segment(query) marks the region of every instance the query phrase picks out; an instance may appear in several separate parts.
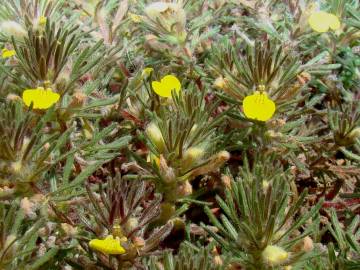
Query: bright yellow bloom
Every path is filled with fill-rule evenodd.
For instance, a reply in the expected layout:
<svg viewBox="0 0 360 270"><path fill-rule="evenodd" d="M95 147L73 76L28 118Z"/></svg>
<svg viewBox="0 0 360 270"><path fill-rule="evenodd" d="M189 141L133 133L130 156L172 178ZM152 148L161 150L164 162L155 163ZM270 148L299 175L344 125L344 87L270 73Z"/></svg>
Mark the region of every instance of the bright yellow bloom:
<svg viewBox="0 0 360 270"><path fill-rule="evenodd" d="M245 116L250 119L261 121L266 121L270 119L273 115L275 111L276 107L275 103L270 99L268 98L266 93L257 91L252 95L246 96L244 100L243 101L243 108Z"/></svg>
<svg viewBox="0 0 360 270"><path fill-rule="evenodd" d="M181 84L179 80L175 76L171 75L166 75L166 76L162 78L160 82L158 81L153 81L152 83L152 87L155 93L162 97L171 97L171 94L172 90L175 90L177 94L180 92Z"/></svg>
<svg viewBox="0 0 360 270"><path fill-rule="evenodd" d="M94 239L89 242L89 245L91 249L102 252L103 253L112 255L123 254L127 251L121 246L121 241L118 237L114 239L112 235L108 235L104 240L98 239Z"/></svg>
<svg viewBox="0 0 360 270"><path fill-rule="evenodd" d="M339 19L336 15L322 11L318 11L311 14L308 21L309 24L312 29L317 32L322 33L329 31L329 29L336 30L340 28L341 24Z"/></svg>
<svg viewBox="0 0 360 270"><path fill-rule="evenodd" d="M45 25L47 21L47 18L44 16L40 16L39 20L39 24L41 25Z"/></svg>
<svg viewBox="0 0 360 270"><path fill-rule="evenodd" d="M9 50L6 48L5 47L2 51L2 58L4 59L9 58L15 55L16 55L16 54L15 50Z"/></svg>
<svg viewBox="0 0 360 270"><path fill-rule="evenodd" d="M23 100L26 106L30 107L29 106L33 103L33 108L36 109L47 109L53 105L59 100L60 96L59 94L54 92L49 88L45 89L43 87L39 87L35 89L27 89L23 92L22 97Z"/></svg>

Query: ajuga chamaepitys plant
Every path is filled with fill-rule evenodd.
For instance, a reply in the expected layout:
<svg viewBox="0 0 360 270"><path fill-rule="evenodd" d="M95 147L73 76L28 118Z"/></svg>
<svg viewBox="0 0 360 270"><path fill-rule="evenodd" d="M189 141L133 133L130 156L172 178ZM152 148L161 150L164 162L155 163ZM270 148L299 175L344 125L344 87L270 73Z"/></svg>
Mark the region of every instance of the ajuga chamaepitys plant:
<svg viewBox="0 0 360 270"><path fill-rule="evenodd" d="M214 135L215 130L222 117L211 119L211 113L215 106L205 106L204 93L196 93L196 87L191 85L189 90L180 89L180 83L177 91L170 92L173 98L169 106L160 105L159 112L153 115L153 120L145 127L145 134L149 145L150 151L148 157L149 162L156 177L154 179L159 190L165 194L165 200L169 201L173 201L184 196L192 194L192 189L191 182L196 176L217 170L229 157L226 151L215 152L219 138ZM160 85L166 83L162 78L159 88L166 86ZM153 83L152 87L156 93L156 84Z"/></svg>
<svg viewBox="0 0 360 270"><path fill-rule="evenodd" d="M353 0L231 0L0 0L0 269L105 270L230 270L238 269L325 270L360 269L359 227L360 173L360 2Z"/></svg>
<svg viewBox="0 0 360 270"><path fill-rule="evenodd" d="M223 213L218 220L208 207L205 210L213 224L220 230L217 235L211 230L207 230L222 247L234 254L234 260L250 269L264 269L295 264L307 254L304 250L294 251L294 246L304 239L311 232L304 226L321 206L322 202L318 203L311 211L304 213L295 219L296 213L306 197L307 191L303 192L298 198L290 197L290 179L286 179L286 173L275 166L271 171L262 168L267 162L253 164L253 170L249 170L249 164L245 163L244 169L240 171L239 177L235 180L231 180L230 184L225 192L225 200L216 197Z"/></svg>
<svg viewBox="0 0 360 270"><path fill-rule="evenodd" d="M84 237L80 237L80 243L88 253L89 257L80 254L78 259L70 261L72 265L81 265L85 268L99 265L111 269L117 269L138 264L137 259L147 255L158 248L160 242L167 237L172 227L171 221L165 225L158 228L153 228L150 234L148 224L160 215L160 208L161 196L158 194L153 194L153 188L143 181L123 180L119 175L110 179L106 188L99 184L99 196L87 186L88 199L83 204L83 208L79 213L79 217L84 225L84 234L86 230L92 240L88 241ZM91 206L86 205L91 201Z"/></svg>

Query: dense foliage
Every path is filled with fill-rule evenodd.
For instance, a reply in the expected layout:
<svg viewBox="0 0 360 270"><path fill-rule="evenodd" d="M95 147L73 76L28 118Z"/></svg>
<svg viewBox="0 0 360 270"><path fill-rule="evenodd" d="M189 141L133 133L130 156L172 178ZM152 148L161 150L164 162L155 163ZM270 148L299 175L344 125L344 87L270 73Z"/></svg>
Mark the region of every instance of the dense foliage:
<svg viewBox="0 0 360 270"><path fill-rule="evenodd" d="M0 0L0 269L69 269L117 270L124 269L173 270L300 269L313 270L360 269L360 2L355 0L188 0L153 2L146 0Z"/></svg>

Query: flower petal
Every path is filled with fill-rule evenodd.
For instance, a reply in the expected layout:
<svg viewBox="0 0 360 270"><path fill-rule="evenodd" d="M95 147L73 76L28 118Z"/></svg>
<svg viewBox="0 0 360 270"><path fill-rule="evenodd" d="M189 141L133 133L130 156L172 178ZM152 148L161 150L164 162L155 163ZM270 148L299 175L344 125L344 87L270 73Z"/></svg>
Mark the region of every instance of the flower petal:
<svg viewBox="0 0 360 270"><path fill-rule="evenodd" d="M341 23L339 19L336 15L322 11L318 11L320 12L315 12L311 14L308 21L311 28L315 31L322 33L329 31L329 27L333 30L337 30L341 27Z"/></svg>
<svg viewBox="0 0 360 270"><path fill-rule="evenodd" d="M247 118L256 120L261 121L266 121L270 119L273 115L276 109L276 105L275 104L272 100L267 97L266 93L262 93L256 92L255 94L247 96L243 101L243 107L244 113Z"/></svg>
<svg viewBox="0 0 360 270"><path fill-rule="evenodd" d="M175 91L178 92L179 92L181 87L181 84L177 77L176 77L172 75L167 75L162 78L161 82L166 85L166 86L172 90L173 89L177 90Z"/></svg>
<svg viewBox="0 0 360 270"><path fill-rule="evenodd" d="M46 25L47 19L45 16L40 16L39 20L39 24L42 25Z"/></svg>
<svg viewBox="0 0 360 270"><path fill-rule="evenodd" d="M152 87L155 93L159 95L160 96L169 98L170 96L171 98L171 91L174 89L177 94L178 94L181 88L181 84L179 80L175 76L171 75L167 75L163 77L160 82L156 81L153 81L152 83Z"/></svg>
<svg viewBox="0 0 360 270"><path fill-rule="evenodd" d="M102 240L98 239L94 239L89 242L89 246L93 249L102 252L102 253L114 255L119 254L123 254L126 252L124 248L121 245L120 239L116 238L115 240L111 234L110 236L109 236Z"/></svg>
<svg viewBox="0 0 360 270"><path fill-rule="evenodd" d="M171 96L171 93L166 89L162 83L157 81L153 81L152 83L152 87L155 93L160 96L163 97L167 97Z"/></svg>
<svg viewBox="0 0 360 270"><path fill-rule="evenodd" d="M246 96L243 101L243 108L244 114L245 114L247 118L254 119L256 118L256 109L257 111L256 104L256 96L254 95L249 95L251 96Z"/></svg>
<svg viewBox="0 0 360 270"><path fill-rule="evenodd" d="M318 11L320 12L315 12L310 15L308 22L311 28L315 31L321 33L327 32L328 31L330 26L329 17L329 13L322 11Z"/></svg>
<svg viewBox="0 0 360 270"><path fill-rule="evenodd" d="M15 50L9 50L5 48L2 50L2 58L4 59L9 58L15 55L16 55L16 54Z"/></svg>
<svg viewBox="0 0 360 270"><path fill-rule="evenodd" d="M177 77L176 77L172 75L166 75L166 76L162 78L161 82L164 86L170 93L170 97L171 95L171 91L174 90L176 91L176 94L178 94L181 88L181 84Z"/></svg>
<svg viewBox="0 0 360 270"><path fill-rule="evenodd" d="M59 94L54 92L49 88L48 87L45 91L43 87L39 87L36 89L26 89L23 93L22 97L25 104L25 105L29 107L33 102L33 108L36 109L46 109L50 107L54 104L60 99L60 95Z"/></svg>
<svg viewBox="0 0 360 270"><path fill-rule="evenodd" d="M340 20L339 19L336 15L332 14L328 14L329 25L332 30L338 30L341 26Z"/></svg>
<svg viewBox="0 0 360 270"><path fill-rule="evenodd" d="M23 92L22 96L23 102L24 100L25 105L29 107L34 100L34 99L37 94L37 90L35 89L27 89Z"/></svg>

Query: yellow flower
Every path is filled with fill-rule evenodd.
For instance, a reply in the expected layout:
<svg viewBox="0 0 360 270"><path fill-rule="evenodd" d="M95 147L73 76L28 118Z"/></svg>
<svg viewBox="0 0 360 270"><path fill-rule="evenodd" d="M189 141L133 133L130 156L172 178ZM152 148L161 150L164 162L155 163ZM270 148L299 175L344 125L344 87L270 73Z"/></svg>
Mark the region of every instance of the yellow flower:
<svg viewBox="0 0 360 270"><path fill-rule="evenodd" d="M312 29L317 32L322 33L329 31L329 29L336 30L340 28L341 24L339 19L336 15L322 11L318 11L311 14L308 21L309 24Z"/></svg>
<svg viewBox="0 0 360 270"><path fill-rule="evenodd" d="M162 78L160 82L158 81L153 81L152 83L152 87L155 93L162 97L171 97L171 94L172 90L175 90L177 94L180 92L181 84L179 80L175 76L171 75L166 75L166 76Z"/></svg>
<svg viewBox="0 0 360 270"><path fill-rule="evenodd" d="M39 20L39 24L41 25L45 25L47 21L47 18L44 16L40 16Z"/></svg>
<svg viewBox="0 0 360 270"><path fill-rule="evenodd" d="M135 23L138 23L142 21L141 16L138 15L133 13L129 13L129 16L131 20Z"/></svg>
<svg viewBox="0 0 360 270"><path fill-rule="evenodd" d="M59 94L54 92L49 88L45 89L43 87L39 87L35 89L27 89L23 92L22 97L23 100L26 106L30 107L29 106L33 103L33 108L36 109L46 109L50 107L54 104L59 100L60 96Z"/></svg>
<svg viewBox="0 0 360 270"><path fill-rule="evenodd" d="M2 51L2 58L4 59L9 58L15 55L16 55L16 54L15 50L9 50L6 48L5 47Z"/></svg>
<svg viewBox="0 0 360 270"><path fill-rule="evenodd" d="M250 119L261 121L266 121L270 119L273 115L275 111L276 107L275 103L270 99L268 98L266 93L264 92L259 93L261 92L256 91L253 95L246 96L244 100L243 101L243 108L245 116Z"/></svg>
<svg viewBox="0 0 360 270"><path fill-rule="evenodd" d="M89 245L91 249L102 252L103 253L112 255L123 254L127 251L121 246L121 242L119 238L118 237L114 239L112 235L108 235L104 240L98 239L94 239L89 242Z"/></svg>

